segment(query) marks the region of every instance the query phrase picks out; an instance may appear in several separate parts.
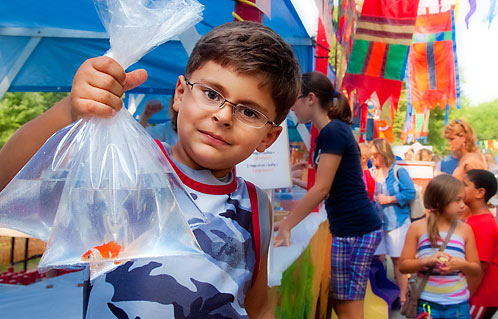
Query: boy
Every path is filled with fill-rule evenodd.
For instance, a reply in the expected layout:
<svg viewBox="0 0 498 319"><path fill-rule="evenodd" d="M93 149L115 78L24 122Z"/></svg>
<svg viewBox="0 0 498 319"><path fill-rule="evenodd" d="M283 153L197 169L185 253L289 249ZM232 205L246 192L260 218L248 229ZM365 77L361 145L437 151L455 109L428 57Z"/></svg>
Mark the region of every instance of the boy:
<svg viewBox="0 0 498 319"><path fill-rule="evenodd" d="M184 76L179 76L175 90L173 108L178 114L178 142L170 148L167 144L159 144L165 155L194 201L207 218L207 222L191 226L204 254L130 261L94 279L88 298L87 318L254 318L262 318L266 309L267 253L271 231L269 201L262 191L234 176L233 168L256 150L262 152L275 141L282 129L277 125L282 122L299 94L300 86L299 67L290 47L270 29L259 24L248 22L233 22L215 28L199 40L189 59ZM98 57L84 62L75 75L71 95L19 130L0 152L0 164L4 169L0 174L0 189L4 187L8 182L51 134L79 118L94 116L112 116L122 105L122 93L145 82L145 70L137 70L127 74L114 60L106 57Z"/></svg>
<svg viewBox="0 0 498 319"><path fill-rule="evenodd" d="M471 227L474 233L478 253L484 275L481 282L470 299L471 315L473 319L491 319L498 308L498 241L498 227L496 222L487 205L489 200L497 191L497 181L494 175L489 171L478 169L473 169L467 171L463 177L463 181L465 188L465 204L469 207L471 215L468 217L467 222ZM473 291L472 289L477 287L469 287Z"/></svg>

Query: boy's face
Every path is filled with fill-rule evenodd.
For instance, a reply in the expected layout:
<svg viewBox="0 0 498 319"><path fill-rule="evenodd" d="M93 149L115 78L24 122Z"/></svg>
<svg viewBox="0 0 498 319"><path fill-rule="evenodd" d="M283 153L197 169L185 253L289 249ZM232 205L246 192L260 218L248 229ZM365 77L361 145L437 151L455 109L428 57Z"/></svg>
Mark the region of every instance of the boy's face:
<svg viewBox="0 0 498 319"><path fill-rule="evenodd" d="M280 133L281 127L272 127L269 123L260 128L248 127L233 115L233 105L226 103L220 108L205 107L192 93L193 87L187 84L186 80L192 83L200 83L209 87L220 93L228 100L236 104L243 104L251 107L263 113L271 121L275 120L275 106L269 89L259 87L261 80L258 76L241 75L212 61L208 61L200 68L193 72L189 80L180 75L176 88L173 109L178 112L178 142L172 149L173 156L182 163L194 169L210 169L216 177L223 177L236 165L251 155L255 150L262 152L274 142Z"/></svg>
<svg viewBox="0 0 498 319"><path fill-rule="evenodd" d="M480 188L480 189L476 188L474 183L466 176L468 175L463 175L465 176L461 179L464 185L465 194L464 199L466 204L468 205L473 202L481 198L483 198L483 194L484 189Z"/></svg>

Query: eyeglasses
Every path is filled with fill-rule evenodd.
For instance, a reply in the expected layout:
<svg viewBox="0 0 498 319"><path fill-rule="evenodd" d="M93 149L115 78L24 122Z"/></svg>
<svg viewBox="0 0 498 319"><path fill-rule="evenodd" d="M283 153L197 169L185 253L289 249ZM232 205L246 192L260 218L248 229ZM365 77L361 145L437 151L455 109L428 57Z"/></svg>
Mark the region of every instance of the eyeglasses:
<svg viewBox="0 0 498 319"><path fill-rule="evenodd" d="M233 105L233 114L241 123L254 128L261 128L268 124L272 126L277 126L275 122L270 121L268 117L262 112L248 106L241 104L236 104L228 100L220 93L214 89L202 83L193 83L186 80L186 84L192 88L192 94L196 102L207 109L215 111L216 110L224 107L226 103Z"/></svg>

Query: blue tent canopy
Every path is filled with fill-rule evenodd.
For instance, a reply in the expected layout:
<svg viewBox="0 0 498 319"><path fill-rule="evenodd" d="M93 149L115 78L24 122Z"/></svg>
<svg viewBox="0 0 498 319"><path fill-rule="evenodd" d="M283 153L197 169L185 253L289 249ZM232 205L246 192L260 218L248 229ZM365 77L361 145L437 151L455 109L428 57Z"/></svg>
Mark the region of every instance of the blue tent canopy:
<svg viewBox="0 0 498 319"><path fill-rule="evenodd" d="M49 92L70 91L73 76L81 63L88 58L102 55L109 48L108 37L99 19L92 0L17 0L17 1L0 1L0 97L7 91L45 91ZM178 76L183 73L188 57L180 39L169 41L155 49L129 69L142 68L148 70L149 78L145 83L131 92L135 93L156 94L171 94ZM293 5L291 0L272 0L272 19L264 18L264 24L272 28L291 44L301 65L303 72L313 70L313 49L310 36L307 31ZM197 31L201 36L216 26L233 20L232 13L234 6L234 0L199 0L205 7L202 21L195 26Z"/></svg>

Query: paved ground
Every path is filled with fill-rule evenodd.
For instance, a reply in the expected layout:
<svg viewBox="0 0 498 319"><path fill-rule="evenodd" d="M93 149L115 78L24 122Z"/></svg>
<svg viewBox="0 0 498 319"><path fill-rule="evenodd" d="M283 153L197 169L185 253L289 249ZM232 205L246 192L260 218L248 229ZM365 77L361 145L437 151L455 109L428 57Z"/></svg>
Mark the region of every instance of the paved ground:
<svg viewBox="0 0 498 319"><path fill-rule="evenodd" d="M394 281L393 276L392 263L390 259L391 258L387 258L386 266L387 270L387 277L392 281ZM390 319L404 319L407 318L401 315L399 310L392 310L391 313ZM372 318L365 318L368 319L374 319Z"/></svg>

